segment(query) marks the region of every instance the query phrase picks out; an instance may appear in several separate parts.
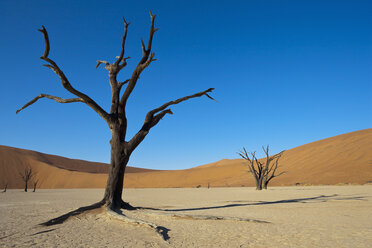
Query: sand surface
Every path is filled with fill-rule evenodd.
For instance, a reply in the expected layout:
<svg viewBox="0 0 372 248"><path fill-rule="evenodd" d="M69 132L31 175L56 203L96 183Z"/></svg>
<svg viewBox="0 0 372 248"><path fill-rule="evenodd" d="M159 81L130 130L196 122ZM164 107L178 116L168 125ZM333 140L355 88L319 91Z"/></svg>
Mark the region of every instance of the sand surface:
<svg viewBox="0 0 372 248"><path fill-rule="evenodd" d="M169 238L166 242L152 229L111 219L105 214L95 212L74 217L63 224L47 227L38 226L37 224L85 205L99 201L103 194L103 189L78 189L42 190L26 193L19 190L9 190L5 193L0 193L0 247L372 247L372 184L362 186L319 186L297 187L273 187L266 191L259 192L251 188L217 188L137 189L125 189L125 199L135 206L149 207L162 210L145 210L128 213L133 217L148 221L167 228ZM195 220L187 218L176 218L164 214L210 215L230 217L249 218L252 222L246 222L231 220Z"/></svg>

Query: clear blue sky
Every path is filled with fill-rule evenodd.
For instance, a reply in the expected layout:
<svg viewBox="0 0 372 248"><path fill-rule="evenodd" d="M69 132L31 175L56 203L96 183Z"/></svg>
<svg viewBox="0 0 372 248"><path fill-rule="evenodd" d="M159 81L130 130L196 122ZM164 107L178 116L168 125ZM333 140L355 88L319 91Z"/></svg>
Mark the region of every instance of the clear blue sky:
<svg viewBox="0 0 372 248"><path fill-rule="evenodd" d="M93 111L82 103L60 104L45 98L16 115L15 111L38 94L45 93L67 98L72 97L62 86L57 76L42 65L40 58L44 49L42 34L36 30L43 24L49 32L51 47L50 57L58 63L68 77L73 86L89 95L108 111L110 100L110 90L107 71L101 68L95 70L96 60L101 59L112 61L119 54L123 28L122 15L130 22L126 51L130 66L119 74L119 79L127 79L141 55L140 39L147 41L150 21L148 10L157 14L156 27L161 28L154 37L153 50L157 59L143 74L128 103L129 135L134 134L141 126L146 112L168 101L212 87L216 89L212 95L217 99L217 103L205 97L193 99L173 107L174 115L166 116L151 132L131 157L130 165L148 168L165 169L188 168L226 158L237 158L236 152L244 146L250 151L260 150L262 145L270 144L273 153L331 136L372 127L372 1L232 1L18 1L0 0L1 89L0 94L0 144L93 161L109 162L109 147L110 133L104 121Z"/></svg>

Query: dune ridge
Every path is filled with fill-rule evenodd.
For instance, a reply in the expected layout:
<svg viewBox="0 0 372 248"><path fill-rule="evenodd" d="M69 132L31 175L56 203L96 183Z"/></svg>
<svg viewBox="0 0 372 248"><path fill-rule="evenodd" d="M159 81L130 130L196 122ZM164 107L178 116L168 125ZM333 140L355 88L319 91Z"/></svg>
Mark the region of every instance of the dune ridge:
<svg viewBox="0 0 372 248"><path fill-rule="evenodd" d="M298 183L303 185L338 184L348 183L363 184L372 182L372 129L365 129L328 138L310 143L285 151L281 159L281 171L287 171L287 173L273 180L270 186L286 186ZM17 173L28 165L38 172L41 188L101 188L105 187L108 166L105 164L73 159L5 146L0 146L0 189L7 182L9 188L22 188L23 184ZM203 187L228 187L253 186L254 182L242 159L224 159L219 161L189 169L160 171L129 167L125 176L124 187L134 188L195 187L199 185Z"/></svg>

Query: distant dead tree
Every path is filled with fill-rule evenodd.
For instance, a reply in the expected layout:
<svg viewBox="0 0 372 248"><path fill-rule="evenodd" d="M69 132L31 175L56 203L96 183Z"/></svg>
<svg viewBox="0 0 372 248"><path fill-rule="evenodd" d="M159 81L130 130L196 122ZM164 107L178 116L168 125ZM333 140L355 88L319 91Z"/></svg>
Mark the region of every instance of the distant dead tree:
<svg viewBox="0 0 372 248"><path fill-rule="evenodd" d="M90 97L72 86L64 73L54 60L49 57L50 45L48 33L44 26L39 31L43 34L45 46L45 49L41 59L46 62L45 66L55 72L59 78L64 88L76 97L67 99L47 94L40 94L15 112L18 113L42 98L50 99L60 103L84 103L98 114L107 124L111 132L111 138L110 142L111 150L111 154L110 169L103 199L97 203L88 207L89 209L98 208L104 205L110 214L118 213L120 208L127 209L135 209L130 204L122 200L123 183L125 171L130 157L133 152L149 133L151 129L155 126L168 114L174 114L169 107L194 98L205 96L214 100L209 94L215 89L212 88L167 102L160 106L149 111L146 115L143 123L138 132L132 137L128 139L127 134L128 121L126 115L126 110L127 102L133 91L141 74L155 60L152 50L153 37L158 28L155 28L155 16L150 11L151 23L147 47L141 40L142 56L129 78L121 82L117 78L120 71L126 67L129 57L124 57L125 49L125 45L129 23L123 18L124 24L124 33L122 37L120 56L119 54L112 64L104 60L97 60L96 69L102 64L108 72L109 84L112 91L110 112L107 112ZM57 222L61 223L61 219L50 220L49 225ZM82 211L87 210L87 207L81 207ZM153 97L157 97L157 93L153 92ZM124 93L120 93L123 88Z"/></svg>
<svg viewBox="0 0 372 248"><path fill-rule="evenodd" d="M243 151L238 152L239 155L249 163L245 163L248 167L250 172L253 176L255 180L256 184L256 190L267 189L269 182L274 178L286 173L284 170L284 172L276 173L279 165L279 161L284 151L281 152L272 156L269 155L269 147L267 144L267 148L263 147L262 148L266 156L267 157L261 160L262 161L258 160L255 154L257 152L250 152L249 154L243 146Z"/></svg>
<svg viewBox="0 0 372 248"><path fill-rule="evenodd" d="M7 191L8 183L6 183L4 188L3 193L5 193Z"/></svg>
<svg viewBox="0 0 372 248"><path fill-rule="evenodd" d="M36 188L38 184L39 180L40 179L34 179L33 184L33 192L36 192Z"/></svg>
<svg viewBox="0 0 372 248"><path fill-rule="evenodd" d="M24 187L24 191L27 192L28 188L28 182L33 178L35 173L32 169L31 167L26 167L23 172L19 172L19 174L23 181L25 185Z"/></svg>

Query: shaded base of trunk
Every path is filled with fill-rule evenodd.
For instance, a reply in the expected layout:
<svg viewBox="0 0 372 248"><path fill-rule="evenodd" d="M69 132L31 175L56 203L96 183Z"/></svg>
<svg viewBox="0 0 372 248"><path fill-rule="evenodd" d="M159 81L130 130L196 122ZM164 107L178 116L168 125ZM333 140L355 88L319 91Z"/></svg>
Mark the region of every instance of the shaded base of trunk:
<svg viewBox="0 0 372 248"><path fill-rule="evenodd" d="M138 208L133 206L127 202L122 201L121 204L121 208L127 210L137 210Z"/></svg>
<svg viewBox="0 0 372 248"><path fill-rule="evenodd" d="M256 190L262 190L263 188L261 184L256 184Z"/></svg>
<svg viewBox="0 0 372 248"><path fill-rule="evenodd" d="M104 206L111 210L116 211L120 209L129 210L137 210L138 208L133 206L130 204L126 202L122 201L120 207L114 208L112 206L107 205L105 201L103 200L101 201L87 206L81 207L77 209L45 222L44 222L39 225L46 226L51 226L64 223L66 221L71 217L82 214L84 212L100 208Z"/></svg>
<svg viewBox="0 0 372 248"><path fill-rule="evenodd" d="M46 222L40 224L40 225L45 226L50 226L63 223L71 217L74 216L81 214L86 211L87 211L99 208L103 206L105 204L102 201L88 206L78 208L78 209L72 211L58 217L50 220Z"/></svg>

